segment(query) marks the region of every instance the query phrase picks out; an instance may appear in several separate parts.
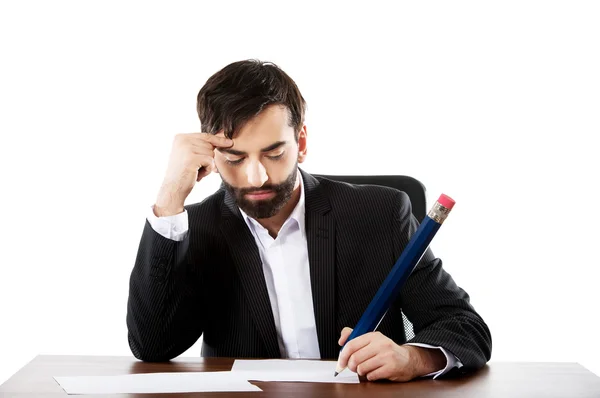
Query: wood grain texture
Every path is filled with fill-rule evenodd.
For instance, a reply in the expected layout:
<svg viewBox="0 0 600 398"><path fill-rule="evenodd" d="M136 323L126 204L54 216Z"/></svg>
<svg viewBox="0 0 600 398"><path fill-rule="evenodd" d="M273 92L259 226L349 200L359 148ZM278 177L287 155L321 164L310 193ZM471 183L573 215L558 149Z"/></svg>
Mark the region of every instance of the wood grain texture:
<svg viewBox="0 0 600 398"><path fill-rule="evenodd" d="M476 372L456 379L432 380L417 380L406 383L378 382L362 382L358 384L299 383L293 382L251 382L264 390L260 392L149 394L94 395L93 398L112 397L168 398L173 397L250 397L254 398L275 397L299 397L306 398L319 397L368 398L372 397L385 398L413 397L428 398L446 397L509 398L513 397L534 398L600 398L600 378L577 363L548 363L492 362ZM52 376L109 375L160 372L205 372L230 370L234 360L230 358L180 358L164 363L149 363L139 361L132 357L78 356L37 356L0 387L0 398L56 398L68 396L54 380Z"/></svg>

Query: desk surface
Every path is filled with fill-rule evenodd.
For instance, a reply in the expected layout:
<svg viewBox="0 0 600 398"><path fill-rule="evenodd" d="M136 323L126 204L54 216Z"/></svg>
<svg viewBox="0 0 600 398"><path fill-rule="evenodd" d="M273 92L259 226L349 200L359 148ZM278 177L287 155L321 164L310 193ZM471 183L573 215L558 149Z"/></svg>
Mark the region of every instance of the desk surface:
<svg viewBox="0 0 600 398"><path fill-rule="evenodd" d="M259 398L264 397L342 397L346 398L363 397L423 397L449 397L506 398L513 397L534 398L538 397L549 398L600 398L600 378L577 363L546 363L492 362L477 373L454 380L418 380L407 383L377 382L363 382L359 384L294 383L272 382L251 382L261 388L262 392L160 394L129 394L109 395L116 397L161 397L226 397L230 396ZM0 387L0 397L22 398L69 397L54 380L53 376L102 375L157 372L186 372L230 370L234 359L218 358L179 358L167 363L143 363L131 357L77 356L37 356ZM109 397L106 395L92 395L96 398Z"/></svg>

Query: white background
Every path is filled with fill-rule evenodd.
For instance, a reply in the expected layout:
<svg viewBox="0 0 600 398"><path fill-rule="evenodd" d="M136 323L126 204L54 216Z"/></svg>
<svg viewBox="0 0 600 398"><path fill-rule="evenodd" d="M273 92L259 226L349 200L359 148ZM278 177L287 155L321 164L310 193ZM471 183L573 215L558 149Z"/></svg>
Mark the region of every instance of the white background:
<svg viewBox="0 0 600 398"><path fill-rule="evenodd" d="M303 168L309 172L339 174L407 174L427 184L430 205L443 191L458 203L431 246L460 286L469 292L474 306L489 324L493 335L493 361L575 361L600 375L600 303L598 245L598 148L595 143L600 127L600 3L583 1L419 2L392 6L374 1L360 3L252 2L51 2L3 1L0 7L0 212L0 383L38 354L85 354L130 355L125 321L128 281L147 213L162 180L173 135L199 130L194 97L209 76L231 62L252 57L275 62L297 82L308 104L309 157ZM198 184L187 203L197 202L218 188L220 177L214 175ZM199 356L198 343L185 356Z"/></svg>

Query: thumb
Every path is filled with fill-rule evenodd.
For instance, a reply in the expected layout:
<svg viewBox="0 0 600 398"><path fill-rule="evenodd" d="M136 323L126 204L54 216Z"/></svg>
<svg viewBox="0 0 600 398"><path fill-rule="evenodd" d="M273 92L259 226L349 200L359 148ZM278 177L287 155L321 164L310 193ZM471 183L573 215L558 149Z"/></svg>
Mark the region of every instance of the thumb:
<svg viewBox="0 0 600 398"><path fill-rule="evenodd" d="M214 162L211 165L207 166L203 166L198 169L198 172L196 180L198 182L203 178L214 172L216 172L216 166Z"/></svg>
<svg viewBox="0 0 600 398"><path fill-rule="evenodd" d="M196 182L198 182L205 177L211 173L211 169L210 169L207 167L201 167L198 171L197 177L196 178Z"/></svg>
<svg viewBox="0 0 600 398"><path fill-rule="evenodd" d="M353 330L352 328L346 327L341 331L341 335L339 341L338 339L338 344L342 347L345 343L347 339Z"/></svg>

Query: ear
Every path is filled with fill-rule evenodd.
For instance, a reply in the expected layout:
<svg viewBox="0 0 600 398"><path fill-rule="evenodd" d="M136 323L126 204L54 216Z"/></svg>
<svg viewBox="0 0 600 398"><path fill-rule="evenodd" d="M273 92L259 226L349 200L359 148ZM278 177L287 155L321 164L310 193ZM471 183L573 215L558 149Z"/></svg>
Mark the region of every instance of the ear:
<svg viewBox="0 0 600 398"><path fill-rule="evenodd" d="M303 163L307 155L307 130L306 125L303 125L302 128L299 133L298 138L298 148L299 152L298 157L298 163Z"/></svg>

